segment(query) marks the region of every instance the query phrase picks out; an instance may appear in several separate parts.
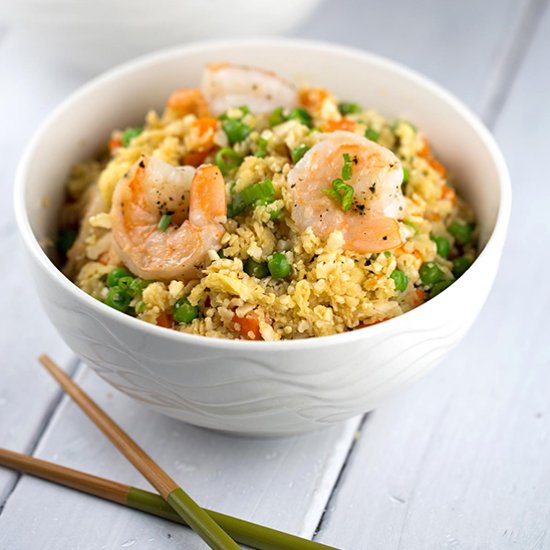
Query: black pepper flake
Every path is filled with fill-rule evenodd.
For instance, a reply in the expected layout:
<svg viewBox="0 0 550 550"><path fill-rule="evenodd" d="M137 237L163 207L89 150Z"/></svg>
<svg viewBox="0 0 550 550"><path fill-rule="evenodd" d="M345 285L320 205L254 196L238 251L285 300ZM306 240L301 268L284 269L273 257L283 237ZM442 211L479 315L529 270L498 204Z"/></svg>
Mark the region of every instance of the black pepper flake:
<svg viewBox="0 0 550 550"><path fill-rule="evenodd" d="M374 194L376 191L376 182L374 182L369 188L370 192Z"/></svg>
<svg viewBox="0 0 550 550"><path fill-rule="evenodd" d="M141 168L145 168L145 164L143 160L140 160L139 165L137 165Z"/></svg>
<svg viewBox="0 0 550 550"><path fill-rule="evenodd" d="M388 236L383 236L383 239L384 241L388 239Z"/></svg>

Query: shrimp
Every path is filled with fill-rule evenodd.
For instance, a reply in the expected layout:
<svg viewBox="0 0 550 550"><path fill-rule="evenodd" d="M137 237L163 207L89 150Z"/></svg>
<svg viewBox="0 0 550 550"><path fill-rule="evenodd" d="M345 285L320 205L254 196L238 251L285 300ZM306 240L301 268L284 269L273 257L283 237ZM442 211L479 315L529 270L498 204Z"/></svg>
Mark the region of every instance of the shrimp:
<svg viewBox="0 0 550 550"><path fill-rule="evenodd" d="M211 63L204 69L201 85L202 93L208 102L210 111L215 117L230 108L247 105L253 113L268 113L277 107L292 108L298 105L298 93L294 86L271 71L240 65L236 65L228 63Z"/></svg>
<svg viewBox="0 0 550 550"><path fill-rule="evenodd" d="M337 131L324 135L288 173L287 188L292 201L291 216L298 229L303 231L310 227L318 237L326 238L335 230L342 231L346 249L364 253L380 252L398 247L403 241L399 221L404 215L404 200L401 189L403 173L400 161L391 151L359 135L344 131ZM353 203L347 212L332 198L325 193L323 189L330 189L333 179L340 178L346 152L352 161L352 176L346 183L353 187Z"/></svg>
<svg viewBox="0 0 550 550"><path fill-rule="evenodd" d="M226 198L224 180L219 168L213 165L203 165L196 169L190 166L174 167L155 157L148 158L142 157L115 186L111 211L113 246L124 264L136 275L147 280L189 280L199 275L209 250L221 248L220 240L224 232L223 224L226 220ZM158 225L162 215L172 213L171 224L164 232Z"/></svg>

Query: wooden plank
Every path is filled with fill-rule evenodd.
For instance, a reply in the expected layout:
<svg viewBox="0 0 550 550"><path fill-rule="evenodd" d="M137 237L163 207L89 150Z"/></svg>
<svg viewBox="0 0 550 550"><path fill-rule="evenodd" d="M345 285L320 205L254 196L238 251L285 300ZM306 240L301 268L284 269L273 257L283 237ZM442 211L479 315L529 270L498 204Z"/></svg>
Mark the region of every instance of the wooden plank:
<svg viewBox="0 0 550 550"><path fill-rule="evenodd" d="M368 420L317 537L321 542L341 544L345 548L377 550L461 548L490 550L518 548L533 550L550 549L550 474L548 468L550 461L550 355L546 344L548 323L545 308L550 302L550 289L541 275L550 271L550 257L544 247L550 240L550 228L547 221L550 191L537 159L546 159L550 140L550 75L548 71L550 44L550 10L546 11L526 60L511 89L511 93L496 126L496 134L508 159L515 188L514 207L508 242L495 288L478 322L464 342L439 369L405 395L375 412Z"/></svg>
<svg viewBox="0 0 550 550"><path fill-rule="evenodd" d="M352 0L326 1L316 13L293 32L297 37L321 39L357 47L388 57L420 71L449 89L477 111L484 109L487 93L494 76L499 75L509 41L513 39L522 9L529 1L508 0L444 2L437 0L429 0L382 2L371 2Z"/></svg>
<svg viewBox="0 0 550 550"><path fill-rule="evenodd" d="M29 451L34 447L61 395L56 386L41 372L36 362L37 354L46 351L56 355L65 367L74 369L76 363L73 355L64 344L48 321L36 294L26 266L21 243L16 232L11 195L16 165L25 145L39 122L54 105L76 86L77 82L73 77L67 76L38 52L31 53L10 33L2 43L0 49L0 115L3 127L10 129L0 133L0 148L2 155L0 166L0 183L4 196L0 203L0 256L3 260L1 308L4 321L0 333L0 345L5 357L0 380L0 444L16 450ZM0 509L17 477L0 469Z"/></svg>
<svg viewBox="0 0 550 550"><path fill-rule="evenodd" d="M355 434L359 419L352 420L341 426L303 436L268 439L241 438L196 428L152 412L143 405L117 392L90 371L85 370L76 378L92 396L202 505L224 512L306 536L312 536ZM42 550L64 547L86 549L129 547L150 549L153 539L155 548L205 548L200 540L184 528L37 480L25 477L17 486L0 517L0 548L30 548L38 539ZM148 488L147 483L78 409L74 404L65 399L37 448L37 456L96 474Z"/></svg>

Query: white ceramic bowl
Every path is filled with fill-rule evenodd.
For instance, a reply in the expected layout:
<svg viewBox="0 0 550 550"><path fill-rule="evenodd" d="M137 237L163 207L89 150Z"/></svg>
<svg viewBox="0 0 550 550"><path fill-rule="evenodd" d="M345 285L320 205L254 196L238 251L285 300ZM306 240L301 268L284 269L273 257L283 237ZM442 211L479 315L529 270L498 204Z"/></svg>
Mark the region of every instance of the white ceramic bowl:
<svg viewBox="0 0 550 550"><path fill-rule="evenodd" d="M487 297L497 270L509 218L511 195L509 177L502 155L488 131L468 109L441 88L411 71L379 57L342 47L294 40L255 40L201 44L162 52L123 66L89 83L58 107L37 133L22 160L17 177L15 203L18 223L37 288L49 317L70 347L109 383L160 412L199 426L240 433L269 435L296 433L330 425L371 409L431 369L457 343L471 325ZM85 294L58 271L38 243L55 233L64 184L71 164L93 154L113 128L139 123L148 108L161 107L170 91L180 86L196 86L204 63L216 60L228 60L271 68L292 80L303 80L332 89L338 96L377 108L385 115L407 117L426 133L440 158L454 172L460 192L474 207L480 228L482 252L467 273L441 294L411 312L378 325L340 335L296 341L272 342L229 341L184 334L153 326L113 310ZM49 206L44 208L43 197L47 197Z"/></svg>

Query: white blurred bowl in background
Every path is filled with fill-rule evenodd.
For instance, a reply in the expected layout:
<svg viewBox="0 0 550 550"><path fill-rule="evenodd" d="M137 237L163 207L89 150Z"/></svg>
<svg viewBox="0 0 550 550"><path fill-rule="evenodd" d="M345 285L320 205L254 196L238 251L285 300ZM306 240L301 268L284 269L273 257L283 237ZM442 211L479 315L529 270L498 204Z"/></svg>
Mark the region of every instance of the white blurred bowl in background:
<svg viewBox="0 0 550 550"><path fill-rule="evenodd" d="M101 70L131 58L160 48L203 39L248 36L276 35L287 32L302 22L315 8L321 0L199 0L157 0L153 2L141 0L12 0L0 3L0 23L16 29L24 40L46 50L57 59L89 70Z"/></svg>

